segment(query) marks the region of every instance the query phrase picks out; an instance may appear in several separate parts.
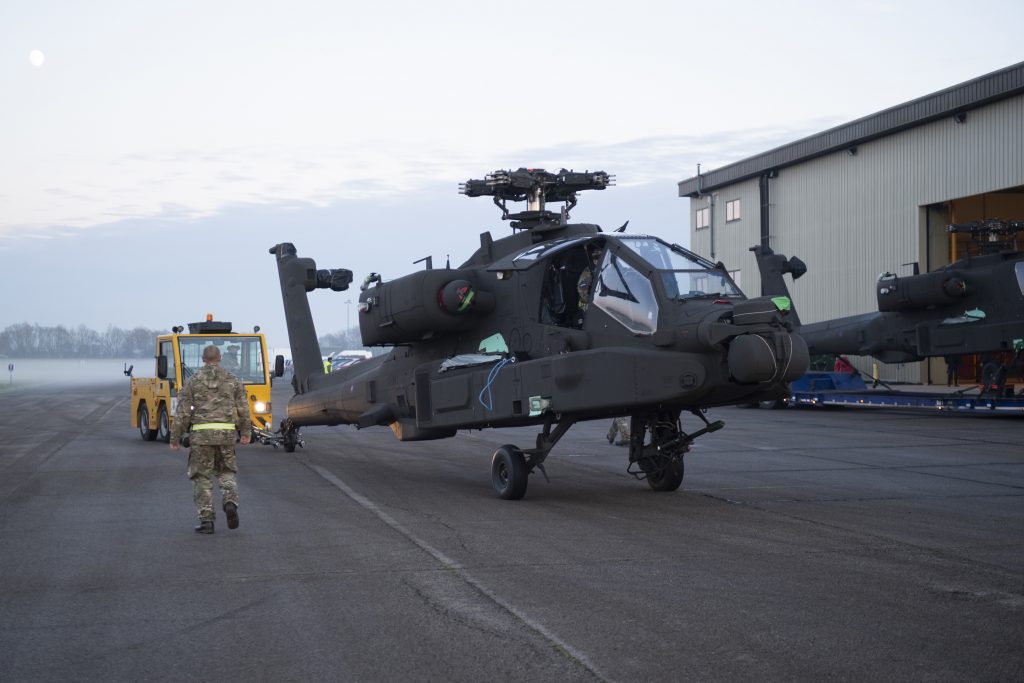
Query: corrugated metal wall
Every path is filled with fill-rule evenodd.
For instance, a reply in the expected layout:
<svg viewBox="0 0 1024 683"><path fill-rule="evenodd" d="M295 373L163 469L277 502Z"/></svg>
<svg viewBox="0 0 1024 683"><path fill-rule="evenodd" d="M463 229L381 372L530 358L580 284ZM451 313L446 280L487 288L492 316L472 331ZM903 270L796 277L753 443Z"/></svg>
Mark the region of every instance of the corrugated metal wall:
<svg viewBox="0 0 1024 683"><path fill-rule="evenodd" d="M1024 96L1019 96L969 111L963 124L947 118L859 145L855 154L840 152L780 169L776 178L770 180L770 246L778 253L798 256L808 264L808 273L790 288L803 321L812 322L876 310L874 283L882 271L912 272L901 264L920 261L924 269L924 206L971 195L1024 185ZM760 280L750 247L760 242L760 200L757 180L749 180L715 190L711 196L690 199L691 247L702 255L721 261L731 270L741 269L743 290L750 296L760 295ZM885 367L881 376L902 381L919 381L919 363ZM708 205L709 199L714 202L712 229L695 230L695 211ZM740 197L743 219L726 224L725 203Z"/></svg>

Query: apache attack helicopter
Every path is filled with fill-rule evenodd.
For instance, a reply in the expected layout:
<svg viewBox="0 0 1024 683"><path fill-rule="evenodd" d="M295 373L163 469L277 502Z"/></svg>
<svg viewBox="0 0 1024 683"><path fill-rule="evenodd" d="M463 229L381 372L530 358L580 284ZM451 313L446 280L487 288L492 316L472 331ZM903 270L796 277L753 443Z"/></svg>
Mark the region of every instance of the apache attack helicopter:
<svg viewBox="0 0 1024 683"><path fill-rule="evenodd" d="M503 445L492 456L492 484L501 499L523 498L530 472L541 470L553 446L576 422L630 415L629 471L656 491L677 490L684 476L683 457L696 437L724 426L703 416L706 408L788 396L788 381L804 374L809 360L804 342L791 332L786 297L746 299L721 265L651 235L603 232L598 225L567 222L579 191L607 189L614 181L607 173L523 169L497 172L459 186L467 197L491 196L514 233L498 240L481 233L479 249L458 268L426 269L389 281L373 273L362 284L358 307L363 345L392 347L390 352L325 375L306 293L320 287L342 292L353 279L350 270L319 270L311 258L300 258L294 245L282 242L269 250L277 260L294 368L294 390L282 428L286 446L294 451L299 427L310 425L388 426L402 442L455 437L457 430L539 425L543 428L532 448ZM702 428L685 433L679 419L684 410L703 422ZM526 210L511 214L507 202L527 201ZM560 213L547 210L545 205L563 202Z"/></svg>
<svg viewBox="0 0 1024 683"><path fill-rule="evenodd" d="M869 355L884 363L912 362L935 356L1021 351L1024 344L1024 252L1018 249L1014 236L1024 229L1024 221L988 220L946 226L947 233L970 233L980 246L980 255L968 254L955 262L926 273L919 273L915 263L913 275L902 276L884 272L875 283L878 311L809 324L801 324L794 309L791 319L806 342L811 354ZM796 257L788 259L765 246L752 246L761 273L763 293L790 296L783 274L788 272L795 280L806 272L806 265Z"/></svg>

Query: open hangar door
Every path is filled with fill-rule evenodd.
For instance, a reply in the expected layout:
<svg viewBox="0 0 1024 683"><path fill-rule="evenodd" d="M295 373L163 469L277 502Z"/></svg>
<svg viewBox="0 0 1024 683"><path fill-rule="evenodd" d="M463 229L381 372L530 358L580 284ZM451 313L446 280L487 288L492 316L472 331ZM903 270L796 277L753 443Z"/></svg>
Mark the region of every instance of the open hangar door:
<svg viewBox="0 0 1024 683"><path fill-rule="evenodd" d="M965 257L1005 249L1024 250L1024 230L996 236L977 235L970 232L950 232L947 226L992 220L1003 221L1024 221L1024 185L1001 190L954 199L924 207L923 233L926 258L922 271L931 271ZM1019 361L1014 363L1014 352L1005 352L985 355L969 354L948 360L955 362L957 380L960 385L980 384L985 377L986 366L990 375L995 364L1007 367L1007 384L1024 384L1024 369ZM923 362L924 375L928 384L941 384L949 379L947 360L942 358L931 358Z"/></svg>

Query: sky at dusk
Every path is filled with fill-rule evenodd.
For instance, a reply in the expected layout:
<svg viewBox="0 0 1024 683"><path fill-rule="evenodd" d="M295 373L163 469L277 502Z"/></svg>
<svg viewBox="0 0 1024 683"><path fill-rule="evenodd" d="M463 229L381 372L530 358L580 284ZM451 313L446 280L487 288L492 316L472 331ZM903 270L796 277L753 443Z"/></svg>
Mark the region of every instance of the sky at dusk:
<svg viewBox="0 0 1024 683"><path fill-rule="evenodd" d="M1019 62L1024 4L1016 0L973 2L628 2L311 2L73 2L5 0L0 12L0 329L15 323L167 328L213 314L243 329L259 324L275 346L287 345L272 245L287 240L322 267L349 267L359 279L373 270L389 279L408 273L424 255L457 266L479 245L479 233L509 234L491 202L457 195L458 183L500 168L536 167L604 170L617 176L617 187L582 195L572 218L614 229L629 219L631 229L688 244L688 201L677 196L678 181L763 151ZM310 294L319 333L336 332L355 322L357 289Z"/></svg>

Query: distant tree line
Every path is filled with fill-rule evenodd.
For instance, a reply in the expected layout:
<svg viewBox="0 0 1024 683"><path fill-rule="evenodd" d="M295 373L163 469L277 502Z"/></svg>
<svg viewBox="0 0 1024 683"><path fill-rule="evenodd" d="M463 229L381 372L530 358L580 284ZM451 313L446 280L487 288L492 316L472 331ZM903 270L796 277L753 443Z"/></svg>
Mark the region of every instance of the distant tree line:
<svg viewBox="0 0 1024 683"><path fill-rule="evenodd" d="M334 351L352 349L362 349L363 346L359 330L355 328L345 330L341 330L337 332L325 334L319 337L319 342L321 349L325 354Z"/></svg>
<svg viewBox="0 0 1024 683"><path fill-rule="evenodd" d="M322 353L326 355L345 350L366 350L370 351L375 355L386 353L388 349L381 347L368 348L363 346L361 334L358 328L351 328L349 329L327 334L320 336L318 340Z"/></svg>
<svg viewBox="0 0 1024 683"><path fill-rule="evenodd" d="M20 358L129 358L152 357L155 347L155 338L161 331L139 327L127 331L112 325L101 333L81 325L76 328L68 328L63 326L47 327L34 324L22 323L9 326L0 333L0 354Z"/></svg>
<svg viewBox="0 0 1024 683"><path fill-rule="evenodd" d="M139 327L127 330L111 325L101 333L82 325L72 329L64 326L47 327L36 324L21 323L9 326L0 333L0 355L18 358L145 358L153 356L156 336L169 332ZM353 328L323 335L319 339L321 349L325 354L343 350L363 348L359 329ZM373 349L377 353L382 353L383 349Z"/></svg>

